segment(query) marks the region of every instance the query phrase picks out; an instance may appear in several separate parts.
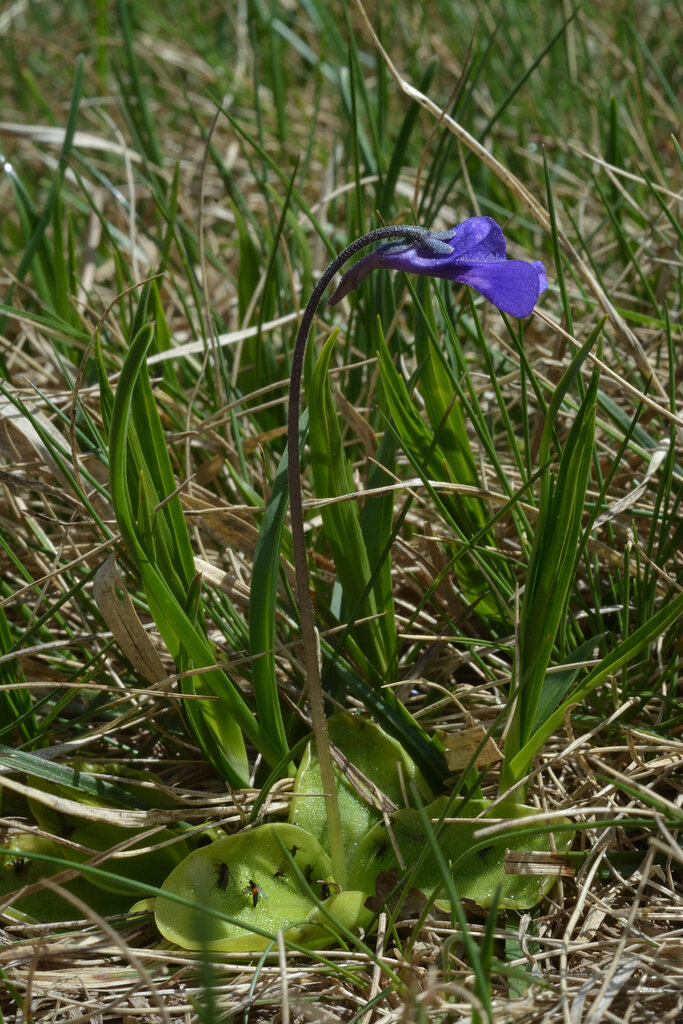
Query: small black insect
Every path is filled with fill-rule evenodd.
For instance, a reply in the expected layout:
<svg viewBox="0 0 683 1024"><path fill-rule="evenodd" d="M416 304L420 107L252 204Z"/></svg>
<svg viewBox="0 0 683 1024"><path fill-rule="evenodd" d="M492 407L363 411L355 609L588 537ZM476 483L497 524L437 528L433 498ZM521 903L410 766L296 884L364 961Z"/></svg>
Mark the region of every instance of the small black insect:
<svg viewBox="0 0 683 1024"><path fill-rule="evenodd" d="M477 855L480 860L486 861L489 853L493 850L493 846L489 845L477 851Z"/></svg>
<svg viewBox="0 0 683 1024"><path fill-rule="evenodd" d="M247 885L241 890L243 894L251 895L253 902L253 908L256 908L259 898L267 899L268 897L262 888L254 881L250 879Z"/></svg>
<svg viewBox="0 0 683 1024"><path fill-rule="evenodd" d="M333 892L336 894L342 891L341 886L337 883L319 879L318 882L321 888L321 900L324 901L328 899Z"/></svg>
<svg viewBox="0 0 683 1024"><path fill-rule="evenodd" d="M378 859L382 858L385 854L388 848L388 841L382 841L376 845L374 850L373 857L374 859Z"/></svg>
<svg viewBox="0 0 683 1024"><path fill-rule="evenodd" d="M305 879L307 883L310 887L313 870L313 865L310 864L305 867L304 874Z"/></svg>
<svg viewBox="0 0 683 1024"><path fill-rule="evenodd" d="M230 878L230 870L228 864L225 862L216 862L217 872L217 880L215 884L215 887L224 892L226 890L227 884Z"/></svg>
<svg viewBox="0 0 683 1024"><path fill-rule="evenodd" d="M285 876L290 866L289 860L283 860L274 874L273 877L277 878ZM292 859L294 859L299 848L297 845L293 845L289 851Z"/></svg>
<svg viewBox="0 0 683 1024"><path fill-rule="evenodd" d="M22 874L27 867L28 863L25 857L21 855L16 855L13 859L11 863L11 868L15 874Z"/></svg>

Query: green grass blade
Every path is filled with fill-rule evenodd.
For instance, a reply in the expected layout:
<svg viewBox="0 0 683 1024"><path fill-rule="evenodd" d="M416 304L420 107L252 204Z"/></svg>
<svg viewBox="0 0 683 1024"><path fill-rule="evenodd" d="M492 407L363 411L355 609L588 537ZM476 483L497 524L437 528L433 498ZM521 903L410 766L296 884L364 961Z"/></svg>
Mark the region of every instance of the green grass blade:
<svg viewBox="0 0 683 1024"><path fill-rule="evenodd" d="M402 378L394 366L386 345L380 333L379 348L379 367L389 409L402 448L418 471L427 479L442 480L447 459L431 431L418 414ZM496 623L504 622L507 616L472 552L466 551L458 559L456 573L457 582L468 604L476 605L477 614ZM440 495L443 510L465 544L478 532L477 523L469 504L456 494Z"/></svg>
<svg viewBox="0 0 683 1024"><path fill-rule="evenodd" d="M74 79L71 102L66 124L64 138L57 168L48 197L42 212L36 224L34 232L25 249L15 275L21 281L31 265L36 254L44 242L47 229L53 217L54 210L60 193L73 144L83 85L84 58L81 54L77 59L74 71ZM45 260L50 261L50 250L45 248Z"/></svg>
<svg viewBox="0 0 683 1024"><path fill-rule="evenodd" d="M118 808L145 809L150 806L144 799L140 799L127 792L120 785L95 777L82 769L63 766L48 759L0 745L0 762L11 771L24 773L30 777L37 778L53 784L69 788L90 798Z"/></svg>
<svg viewBox="0 0 683 1024"><path fill-rule="evenodd" d="M274 478L270 497L264 513L254 554L249 604L249 625L250 651L253 658L252 675L257 714L262 729L280 749L283 758L289 750L278 696L275 655L275 622L281 551L288 501L287 453L285 449ZM306 435L308 415L307 411L301 418L300 448Z"/></svg>
<svg viewBox="0 0 683 1024"><path fill-rule="evenodd" d="M115 393L110 438L110 481L112 500L123 539L140 572L152 612L171 655L177 659L182 645L192 659L194 669L211 668L209 672L203 673L203 679L217 697L225 702L230 715L224 721L222 767L234 785L245 785L248 778L248 764L241 730L270 761L278 761L277 753L264 735L240 694L223 672L215 668L215 657L208 641L190 620L159 569L142 545L134 519L131 497L128 485L128 430L134 389L152 338L153 328L148 325L136 335L131 344ZM216 755L221 753L217 746Z"/></svg>
<svg viewBox="0 0 683 1024"><path fill-rule="evenodd" d="M0 734L1 736L17 727L25 742L31 742L37 734L37 723L33 703L29 689L23 687L24 677L19 658L0 663L0 719L2 723ZM8 654L15 648L4 608L0 607L0 657Z"/></svg>
<svg viewBox="0 0 683 1024"><path fill-rule="evenodd" d="M479 487L480 482L466 429L464 417L460 403L455 399L454 383L436 341L436 326L431 305L429 289L421 281L422 315L416 325L415 336L415 354L420 365L419 374L420 389L433 433L437 438L439 449L452 482ZM486 519L482 500L462 498L462 517L470 535L485 527Z"/></svg>
<svg viewBox="0 0 683 1024"><path fill-rule="evenodd" d="M501 776L501 792L512 784L506 766L531 737L546 673L558 635L565 618L575 574L580 543L583 511L593 453L599 372L595 371L569 434L557 473L549 465L541 478L541 495L520 619L517 699L506 738L505 755ZM548 459L555 417L564 395L602 329L600 324L592 334L559 384L549 408L541 444L540 459Z"/></svg>
<svg viewBox="0 0 683 1024"><path fill-rule="evenodd" d="M136 102L127 101L127 108L137 129L137 135L143 149L150 161L160 168L163 163L163 156L155 133L146 93L142 83L139 64L135 50L129 0L117 0L117 10L124 52L132 84L132 89L125 89L123 94Z"/></svg>
<svg viewBox="0 0 683 1024"><path fill-rule="evenodd" d="M152 389L146 364L143 361L134 387L131 405L131 423L139 443L138 470L148 478L157 503L164 498L164 506L158 513L160 567L168 580L179 580L181 589L176 596L181 599L195 574L194 558L179 496L166 500L176 489L176 484L158 410Z"/></svg>
<svg viewBox="0 0 683 1024"><path fill-rule="evenodd" d="M393 534L394 492L390 491L386 494L367 498L362 512L362 530L363 540L374 579L373 589L376 605L384 613L377 622L383 634L385 650L392 653L387 681L392 680L396 677L397 648L395 607L394 602L390 542ZM367 488L371 490L392 483L396 447L393 438L388 430L382 438L375 457L368 473Z"/></svg>
<svg viewBox="0 0 683 1024"><path fill-rule="evenodd" d="M328 368L337 334L335 330L328 340L314 367L308 397L311 457L316 494L317 498L338 498L354 493L353 479L343 449L337 413L329 384ZM326 537L333 553L346 604L355 619L377 615L378 609L372 592L363 597L372 574L363 538L357 502L344 500L321 507L321 511ZM355 625L354 632L374 672L383 680L393 652L385 650L383 634L376 620Z"/></svg>
<svg viewBox="0 0 683 1024"><path fill-rule="evenodd" d="M492 1020L491 984L486 967L486 959L482 959L481 952L470 931L463 907L453 879L452 873L439 843L438 838L431 821L418 795L414 790L414 798L431 857L438 866L443 882L444 894L451 903L452 909L451 927L458 930L470 966L474 974L474 991L484 1008L488 1020ZM479 1016L479 1024L483 1023Z"/></svg>
<svg viewBox="0 0 683 1024"><path fill-rule="evenodd" d="M506 771L512 783L523 778L533 760L555 730L561 727L567 713L576 707L610 676L626 665L677 623L683 613L683 594L679 594L666 603L650 618L624 641L616 646L588 675L576 689L545 721L534 733L528 742L506 765Z"/></svg>

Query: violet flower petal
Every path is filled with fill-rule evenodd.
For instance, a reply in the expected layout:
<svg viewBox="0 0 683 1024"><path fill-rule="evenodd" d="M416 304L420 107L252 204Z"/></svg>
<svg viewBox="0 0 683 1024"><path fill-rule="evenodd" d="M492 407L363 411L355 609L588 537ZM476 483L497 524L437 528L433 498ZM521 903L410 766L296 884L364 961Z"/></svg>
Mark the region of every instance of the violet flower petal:
<svg viewBox="0 0 683 1024"><path fill-rule="evenodd" d="M438 238L448 242L453 247L452 259L469 263L477 262L488 259L506 259L506 241L502 230L496 221L489 217L472 217L446 232L436 234Z"/></svg>
<svg viewBox="0 0 683 1024"><path fill-rule="evenodd" d="M333 305L359 285L363 278L376 269L389 269L445 279L472 286L502 311L521 318L531 314L541 292L548 286L543 263L507 259L505 238L499 225L490 217L473 217L445 232L425 233L423 238L414 237L383 244L360 260L345 274L329 303Z"/></svg>
<svg viewBox="0 0 683 1024"><path fill-rule="evenodd" d="M531 263L515 260L506 260L497 262L483 262L460 268L451 279L474 288L501 311L519 318L523 318L531 314L540 294L547 285L544 269L542 263Z"/></svg>

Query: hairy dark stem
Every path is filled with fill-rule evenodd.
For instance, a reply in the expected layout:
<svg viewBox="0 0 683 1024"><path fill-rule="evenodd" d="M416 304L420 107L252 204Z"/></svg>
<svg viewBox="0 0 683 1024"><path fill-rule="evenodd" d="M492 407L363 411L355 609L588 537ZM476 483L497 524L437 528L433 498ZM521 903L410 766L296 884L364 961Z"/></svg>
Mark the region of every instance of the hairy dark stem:
<svg viewBox="0 0 683 1024"><path fill-rule="evenodd" d="M292 360L288 413L288 479L293 550L297 593L302 635L304 663L314 738L316 745L326 806L330 852L334 876L341 885L345 884L344 856L341 823L325 716L315 625L315 616L311 593L305 542L299 452L299 432L301 387L306 346L316 311L328 286L341 267L354 255L369 245L389 239L415 240L424 238L424 229L410 226L388 226L371 232L354 241L338 255L325 270L311 295L303 314L297 334Z"/></svg>

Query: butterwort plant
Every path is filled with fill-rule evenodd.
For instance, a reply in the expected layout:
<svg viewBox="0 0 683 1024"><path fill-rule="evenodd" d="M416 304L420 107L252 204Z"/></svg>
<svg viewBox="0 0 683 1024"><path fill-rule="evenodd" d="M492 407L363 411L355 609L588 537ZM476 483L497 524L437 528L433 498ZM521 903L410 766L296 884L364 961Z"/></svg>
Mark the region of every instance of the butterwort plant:
<svg viewBox="0 0 683 1024"><path fill-rule="evenodd" d="M322 274L305 309L297 335L292 361L288 419L288 478L294 560L308 694L327 813L329 846L334 875L342 884L345 876L342 831L326 723L305 544L298 446L301 386L306 346L314 316L330 283L349 259L370 245L377 245L347 271L330 300L333 306L359 285L368 274L377 269L396 270L448 280L474 288L502 312L520 318L530 315L548 283L542 262L508 259L503 231L491 217L473 217L446 231L434 232L419 226L393 225L377 229L357 239L339 253Z"/></svg>

